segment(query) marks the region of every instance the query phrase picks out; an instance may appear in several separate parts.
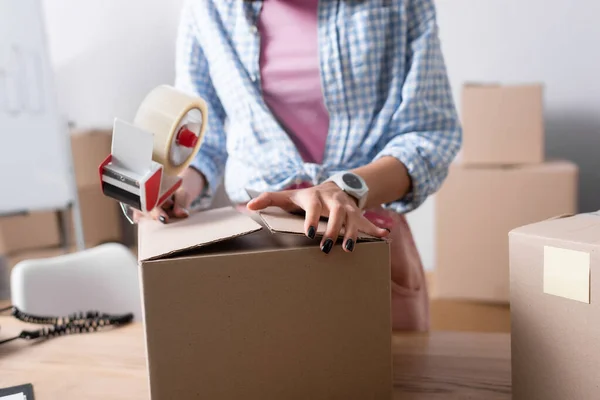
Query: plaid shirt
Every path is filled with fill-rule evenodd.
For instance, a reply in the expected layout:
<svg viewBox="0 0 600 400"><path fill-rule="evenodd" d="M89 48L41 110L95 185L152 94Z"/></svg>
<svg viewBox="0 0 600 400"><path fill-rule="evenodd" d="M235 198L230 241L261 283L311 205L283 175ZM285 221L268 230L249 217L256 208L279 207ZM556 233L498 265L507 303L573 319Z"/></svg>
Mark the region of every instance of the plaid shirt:
<svg viewBox="0 0 600 400"><path fill-rule="evenodd" d="M293 142L262 99L259 64L260 36L256 25L262 2L237 0L186 0L177 39L176 87L206 100L209 111L205 140L192 165L204 174L209 188L202 197L209 200L224 176L227 194L233 202L242 203L250 200L244 188L260 191L278 191L302 180L317 185L334 173L359 167L384 156L394 156L407 167L413 183L411 193L386 206L400 213L415 209L440 187L461 145L462 133L452 96L440 47L433 0L320 0L318 12L318 31L320 67L324 99L331 120L322 165L304 163Z"/></svg>

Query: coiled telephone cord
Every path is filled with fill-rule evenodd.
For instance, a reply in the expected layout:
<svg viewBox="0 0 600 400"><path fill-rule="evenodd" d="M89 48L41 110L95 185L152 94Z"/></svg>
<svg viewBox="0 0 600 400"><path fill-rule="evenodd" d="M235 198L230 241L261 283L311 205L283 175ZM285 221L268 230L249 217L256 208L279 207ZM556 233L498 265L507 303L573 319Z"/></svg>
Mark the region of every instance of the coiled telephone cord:
<svg viewBox="0 0 600 400"><path fill-rule="evenodd" d="M74 313L64 317L39 316L23 312L13 305L4 309L0 309L0 313L2 312L11 311L12 316L23 322L50 326L35 330L24 330L18 335L14 337L0 341L0 345L18 339L32 340L41 339L49 339L55 337L74 334L95 332L128 324L133 320L133 314L113 315L93 311Z"/></svg>

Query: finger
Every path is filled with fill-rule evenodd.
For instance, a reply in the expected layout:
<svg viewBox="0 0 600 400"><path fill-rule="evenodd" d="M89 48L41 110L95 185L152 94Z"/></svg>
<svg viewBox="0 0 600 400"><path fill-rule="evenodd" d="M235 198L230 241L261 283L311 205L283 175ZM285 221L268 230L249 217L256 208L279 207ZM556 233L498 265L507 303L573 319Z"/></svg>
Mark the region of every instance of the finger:
<svg viewBox="0 0 600 400"><path fill-rule="evenodd" d="M303 191L298 193L296 201L302 209L304 209L305 218L304 229L305 234L311 239L315 238L321 215L323 206L320 197L316 191Z"/></svg>
<svg viewBox="0 0 600 400"><path fill-rule="evenodd" d="M172 209L174 205L173 197L171 197L167 199L161 206L163 209L168 211Z"/></svg>
<svg viewBox="0 0 600 400"><path fill-rule="evenodd" d="M389 235L389 230L382 228L380 228L375 225L365 217L361 215L360 220L358 226L358 230L369 235L381 238Z"/></svg>
<svg viewBox="0 0 600 400"><path fill-rule="evenodd" d="M130 215L131 215L132 220L137 224L144 216L144 215L141 211L133 209L133 210Z"/></svg>
<svg viewBox="0 0 600 400"><path fill-rule="evenodd" d="M294 209L299 208L292 202L291 197L293 191L283 191L281 192L269 192L263 193L257 197L251 200L247 205L247 209L254 211L262 210L268 207L278 207L288 211Z"/></svg>
<svg viewBox="0 0 600 400"><path fill-rule="evenodd" d="M321 243L321 249L324 253L328 254L331 250L335 241L337 241L340 231L346 219L346 212L345 207L338 203L331 204L333 205L328 205L329 211L329 219L327 224L327 228L325 234Z"/></svg>
<svg viewBox="0 0 600 400"><path fill-rule="evenodd" d="M173 209L172 213L174 217L179 218L187 218L189 215L190 214L188 209L176 203Z"/></svg>
<svg viewBox="0 0 600 400"><path fill-rule="evenodd" d="M175 194L174 198L173 207L171 214L172 215L177 218L185 218L189 216L189 206L192 201L187 201L189 197L187 193L182 191Z"/></svg>
<svg viewBox="0 0 600 400"><path fill-rule="evenodd" d="M160 207L155 207L150 213L151 218L159 221L164 224L168 222L169 221L169 217L166 211Z"/></svg>
<svg viewBox="0 0 600 400"><path fill-rule="evenodd" d="M350 208L347 212L344 233L343 249L347 252L353 252L355 247L357 238L358 230L358 226L360 222L360 214L359 216L351 205Z"/></svg>

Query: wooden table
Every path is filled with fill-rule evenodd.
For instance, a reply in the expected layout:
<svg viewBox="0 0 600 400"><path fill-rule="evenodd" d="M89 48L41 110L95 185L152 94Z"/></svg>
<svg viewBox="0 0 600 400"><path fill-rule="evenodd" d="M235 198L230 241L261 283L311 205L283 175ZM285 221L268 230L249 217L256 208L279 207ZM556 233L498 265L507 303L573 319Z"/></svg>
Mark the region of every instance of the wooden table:
<svg viewBox="0 0 600 400"><path fill-rule="evenodd" d="M57 399L65 400L80 399L93 400L98 399L125 400L148 399L147 376L145 367L143 330L141 325L135 324L112 331L56 338L46 342L32 343L17 341L0 346L0 388L26 383L33 383L36 400ZM410 400L433 400L478 399L493 400L510 399L510 354L509 335L505 334L434 332L428 335L407 334L395 335L393 339L395 399ZM0 338L5 338L29 325L18 323L12 318L0 317Z"/></svg>

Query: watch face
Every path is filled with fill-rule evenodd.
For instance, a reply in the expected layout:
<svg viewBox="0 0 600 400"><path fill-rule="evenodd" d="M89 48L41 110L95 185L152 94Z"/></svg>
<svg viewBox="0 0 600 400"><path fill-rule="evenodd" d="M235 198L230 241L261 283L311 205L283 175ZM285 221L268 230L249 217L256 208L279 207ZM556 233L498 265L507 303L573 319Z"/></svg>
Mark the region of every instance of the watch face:
<svg viewBox="0 0 600 400"><path fill-rule="evenodd" d="M355 175L351 174L344 174L342 177L343 182L349 187L356 190L364 188L360 180Z"/></svg>

